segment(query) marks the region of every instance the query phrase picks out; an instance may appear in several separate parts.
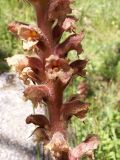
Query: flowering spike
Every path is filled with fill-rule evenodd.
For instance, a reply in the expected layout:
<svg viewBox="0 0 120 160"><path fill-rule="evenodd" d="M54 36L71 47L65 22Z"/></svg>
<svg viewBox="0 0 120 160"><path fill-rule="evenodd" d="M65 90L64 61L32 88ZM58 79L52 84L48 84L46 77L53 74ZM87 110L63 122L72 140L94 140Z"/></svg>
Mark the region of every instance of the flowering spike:
<svg viewBox="0 0 120 160"><path fill-rule="evenodd" d="M73 149L71 149L67 141L67 128L69 121L72 116L75 116L81 119L85 118L89 108L89 104L85 102L80 101L81 98L85 93L85 87L81 87L77 96L70 98L68 102L64 103L64 90L69 84L74 75L85 76L85 69L87 62L86 60L80 60L79 55L83 51L81 43L84 37L84 32L78 33L76 31L75 23L77 20L72 14L71 16L72 10L70 5L72 0L25 0L33 5L36 13L37 24L35 26L20 22L13 22L8 25L8 30L23 42L23 47L27 54L21 59L17 61L16 68L17 73L18 71L19 77L28 87L25 89L24 94L26 100L30 100L36 108L40 103L47 105L48 113L48 117L40 114L35 115L31 115L26 118L26 123L28 124L32 123L38 126L33 132L32 135L35 136L35 140L39 143L43 141L45 145L45 150L49 150L53 160L77 160L85 155L91 157L94 149L96 149L98 145L98 138L95 136L88 137L85 141ZM75 50L78 55L78 59L72 62L69 60L68 62L67 56L71 50ZM70 36L61 42L62 37L64 32L69 32Z"/></svg>

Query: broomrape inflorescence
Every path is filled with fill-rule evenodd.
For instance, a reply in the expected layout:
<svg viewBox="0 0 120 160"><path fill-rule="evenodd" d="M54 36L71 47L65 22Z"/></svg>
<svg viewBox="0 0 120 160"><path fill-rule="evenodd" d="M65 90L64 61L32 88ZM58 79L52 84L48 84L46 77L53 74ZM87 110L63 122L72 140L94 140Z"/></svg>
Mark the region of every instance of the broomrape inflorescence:
<svg viewBox="0 0 120 160"><path fill-rule="evenodd" d="M89 108L89 104L80 100L77 96L71 99L67 102L64 102L63 97L63 92L75 75L81 76L85 76L85 67L87 63L87 60L78 59L72 62L69 61L67 57L70 50L75 50L79 56L83 50L82 48L81 41L83 40L84 34L83 32L79 33L76 33L75 23L77 20L72 14L72 10L70 6L71 0L28 0L34 7L36 12L37 22L36 26L31 25L20 22L13 22L8 25L8 30L22 41L24 50L32 54L30 56L26 56L19 60L16 65L16 71L18 72L19 76L28 87L25 89L24 94L27 100L31 100L35 107L44 102L47 106L48 110L48 117L44 115L38 114L32 114L26 118L26 123L28 124L32 123L38 127L33 131L33 135L35 135L37 143L43 141L45 150L50 152L52 156L52 159L61 160L77 160L84 156L88 156L91 160L93 157L93 150L97 148L99 143L99 139L96 135L92 135L88 136L86 140L76 147L71 149L67 141L67 134L66 134L69 121L73 115L81 119L85 118L87 112ZM62 36L64 32L69 32L70 36L62 42L60 41Z"/></svg>

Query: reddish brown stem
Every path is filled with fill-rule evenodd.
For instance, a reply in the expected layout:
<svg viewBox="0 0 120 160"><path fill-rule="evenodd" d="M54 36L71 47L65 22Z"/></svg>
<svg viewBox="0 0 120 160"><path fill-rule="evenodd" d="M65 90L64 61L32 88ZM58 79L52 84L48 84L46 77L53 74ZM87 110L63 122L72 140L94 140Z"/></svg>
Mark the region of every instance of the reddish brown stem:
<svg viewBox="0 0 120 160"><path fill-rule="evenodd" d="M64 130L62 122L60 119L60 110L62 105L63 97L63 90L62 86L60 82L53 82L55 83L51 83L49 86L51 89L50 102L48 104L49 115L51 127L51 129L53 133L57 131L63 132Z"/></svg>

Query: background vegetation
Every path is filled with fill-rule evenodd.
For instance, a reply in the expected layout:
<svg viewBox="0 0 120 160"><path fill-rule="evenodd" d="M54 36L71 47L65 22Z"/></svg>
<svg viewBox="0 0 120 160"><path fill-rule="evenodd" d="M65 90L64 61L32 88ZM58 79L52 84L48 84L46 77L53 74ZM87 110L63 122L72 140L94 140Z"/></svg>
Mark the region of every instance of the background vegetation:
<svg viewBox="0 0 120 160"><path fill-rule="evenodd" d="M100 148L96 151L95 158L97 160L120 160L120 16L120 0L76 0L73 5L74 13L79 20L77 23L78 31L84 29L85 31L85 37L83 42L84 54L80 55L80 57L86 57L89 61L87 68L87 75L85 79L77 78L74 82L73 86L66 90L65 97L67 98L69 94L75 94L77 91L77 86L80 81L85 81L89 88L88 96L85 100L91 103L90 111L84 124L75 118L74 117L71 123L76 133L76 138L74 138L74 144L72 140L72 145L79 142L85 138L88 134L95 133L99 135L101 140ZM17 0L1 0L0 3L0 73L8 69L8 67L4 60L7 57L15 54L19 54L23 53L21 42L17 40L8 33L7 28L7 24L12 21L16 20L34 24L35 22L35 16L32 8L29 4L25 3L18 3ZM77 55L73 52L71 52L70 57L71 59L75 59Z"/></svg>

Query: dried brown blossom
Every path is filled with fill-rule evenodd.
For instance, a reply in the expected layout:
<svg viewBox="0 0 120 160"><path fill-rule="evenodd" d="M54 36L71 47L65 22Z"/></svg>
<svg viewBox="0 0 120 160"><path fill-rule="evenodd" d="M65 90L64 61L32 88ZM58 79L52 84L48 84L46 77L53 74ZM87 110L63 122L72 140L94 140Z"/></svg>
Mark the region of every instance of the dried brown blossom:
<svg viewBox="0 0 120 160"><path fill-rule="evenodd" d="M20 79L24 81L25 85L28 81L28 85L30 83L30 79L35 82L39 84L39 82L43 81L46 77L45 72L44 72L42 63L40 59L38 58L40 57L27 57L29 56L22 58L18 60L15 66L16 70L16 71L19 75Z"/></svg>
<svg viewBox="0 0 120 160"><path fill-rule="evenodd" d="M44 43L46 45L48 44L48 40L47 38L39 28L35 26L33 26L19 22L13 22L9 24L8 29L9 31L17 37L21 39L23 42L23 49L28 51L34 48L35 48L35 47L39 41Z"/></svg>
<svg viewBox="0 0 120 160"><path fill-rule="evenodd" d="M68 102L62 105L64 106L61 108L61 117L62 115L61 119L62 117L65 121L70 119L73 115L80 118L85 118L86 114L88 111L89 104L87 103L82 102L78 100L75 100Z"/></svg>
<svg viewBox="0 0 120 160"><path fill-rule="evenodd" d="M26 99L27 100L31 100L35 107L36 106L43 100L46 100L50 95L50 93L49 88L45 85L41 85L37 86L31 85L33 86L29 86L29 87L25 89L24 94L24 95Z"/></svg>
<svg viewBox="0 0 120 160"><path fill-rule="evenodd" d="M59 132L55 132L57 133L53 134L53 136L50 142L46 145L46 149L50 150L54 156L55 157L58 159L61 157L61 153L63 157L67 154L69 150L69 146L68 143L67 143L65 138L64 135Z"/></svg>
<svg viewBox="0 0 120 160"><path fill-rule="evenodd" d="M46 69L46 72L48 79L52 80L56 80L58 78L62 81L60 82L67 83L71 77L73 73L73 70L68 63L67 60L63 59L64 58L60 58L57 56L52 55L46 59L46 67L45 65Z"/></svg>

